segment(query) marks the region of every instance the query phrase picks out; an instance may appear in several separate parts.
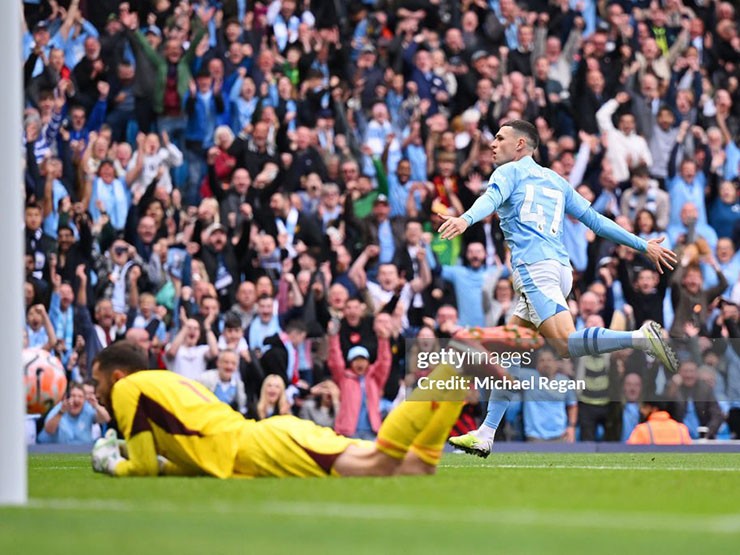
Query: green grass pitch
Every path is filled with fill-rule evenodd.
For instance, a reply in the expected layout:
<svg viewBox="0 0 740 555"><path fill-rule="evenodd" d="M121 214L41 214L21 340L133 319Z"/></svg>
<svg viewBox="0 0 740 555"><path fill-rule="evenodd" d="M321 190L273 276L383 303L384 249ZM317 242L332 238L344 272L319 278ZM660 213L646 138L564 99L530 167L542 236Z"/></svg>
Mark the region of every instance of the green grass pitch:
<svg viewBox="0 0 740 555"><path fill-rule="evenodd" d="M495 454L485 461L463 455L446 455L436 476L350 479L219 480L206 478L116 479L92 473L88 456L31 456L29 460L30 507L0 509L0 554L135 554L344 553L421 553L588 554L687 553L718 554L737 553L740 545L740 455L672 454Z"/></svg>

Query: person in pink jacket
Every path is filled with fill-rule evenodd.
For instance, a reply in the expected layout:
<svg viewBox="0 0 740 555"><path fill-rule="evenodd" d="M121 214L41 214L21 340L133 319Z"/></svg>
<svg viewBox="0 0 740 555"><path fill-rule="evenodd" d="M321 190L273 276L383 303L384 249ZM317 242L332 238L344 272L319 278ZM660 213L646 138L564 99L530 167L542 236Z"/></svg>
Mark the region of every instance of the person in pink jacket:
<svg viewBox="0 0 740 555"><path fill-rule="evenodd" d="M329 339L328 365L333 379L339 387L341 403L335 423L335 431L342 435L364 439L374 439L381 424L381 419L379 403L390 372L392 358L389 339L391 331L391 320L389 314L378 314L374 323L374 331L378 338L377 355L375 363L370 364L368 348L358 345L351 348L345 362L338 333L339 329L336 321L331 321L328 328Z"/></svg>

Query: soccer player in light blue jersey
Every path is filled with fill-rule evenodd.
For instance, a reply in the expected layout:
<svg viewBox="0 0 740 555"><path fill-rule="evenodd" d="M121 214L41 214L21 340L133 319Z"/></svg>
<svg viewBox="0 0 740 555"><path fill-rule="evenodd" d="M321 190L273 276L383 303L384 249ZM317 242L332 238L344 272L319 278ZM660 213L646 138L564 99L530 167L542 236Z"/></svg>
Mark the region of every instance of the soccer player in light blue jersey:
<svg viewBox="0 0 740 555"><path fill-rule="evenodd" d="M678 365L676 355L663 339L661 327L655 322L647 323L638 330L622 332L594 327L576 331L566 300L572 285L572 271L567 250L563 244L563 220L566 214L575 217L599 235L619 244L628 246L642 253L655 264L661 274L664 268L672 269L677 260L675 253L661 245L663 237L646 241L630 233L592 209L588 201L578 194L567 181L553 171L537 164L531 157L540 144L536 129L530 122L515 120L505 124L500 128L491 145L493 160L497 167L491 176L487 191L460 217L447 217L439 230L443 239L452 239L493 212L498 212L502 230L510 248L514 287L521 297L509 324L537 329L564 358L600 354L628 348L636 348L649 352L658 358L668 370L675 372ZM455 445L475 454L487 456L492 446L494 432L508 404L506 399L490 401L488 416L479 431L456 438Z"/></svg>

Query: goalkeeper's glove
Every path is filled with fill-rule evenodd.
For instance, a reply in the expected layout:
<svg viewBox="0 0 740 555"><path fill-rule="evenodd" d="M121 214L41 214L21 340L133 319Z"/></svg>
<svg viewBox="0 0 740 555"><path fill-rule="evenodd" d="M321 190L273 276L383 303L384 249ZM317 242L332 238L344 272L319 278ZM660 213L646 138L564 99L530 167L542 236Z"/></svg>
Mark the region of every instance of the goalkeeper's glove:
<svg viewBox="0 0 740 555"><path fill-rule="evenodd" d="M109 429L103 438L98 439L95 443L92 452L92 466L94 471L114 475L116 466L123 458L120 452L118 440L115 430Z"/></svg>

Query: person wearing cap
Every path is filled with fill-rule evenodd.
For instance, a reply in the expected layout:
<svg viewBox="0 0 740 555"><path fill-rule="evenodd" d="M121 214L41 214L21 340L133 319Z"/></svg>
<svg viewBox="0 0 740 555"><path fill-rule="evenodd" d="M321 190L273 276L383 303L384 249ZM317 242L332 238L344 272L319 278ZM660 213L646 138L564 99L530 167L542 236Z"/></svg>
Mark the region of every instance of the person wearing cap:
<svg viewBox="0 0 740 555"><path fill-rule="evenodd" d="M44 70L44 63L43 59L48 57L53 45L50 42L49 26L47 20L41 20L34 25L30 33L24 34L23 53L23 58L29 66L25 70L27 74L30 68L31 73L29 77L36 77L42 74Z"/></svg>
<svg viewBox="0 0 740 555"><path fill-rule="evenodd" d="M132 92L134 99L136 118L140 131L147 133L151 131L157 116L154 110L153 99L156 93L155 86L157 79L157 67L146 54L140 41L130 39L129 43L134 56L136 70L134 77ZM143 29L144 38L153 51L159 51L163 38L161 30L154 24Z"/></svg>
<svg viewBox="0 0 740 555"><path fill-rule="evenodd" d="M97 174L92 183L92 192L88 207L94 224L100 224L102 216L107 216L111 225L115 230L120 231L124 229L130 204L126 184L115 176L115 167L113 161L106 158L101 161Z"/></svg>
<svg viewBox="0 0 740 555"><path fill-rule="evenodd" d="M376 91L378 86L383 84L384 78L382 69L377 65L378 57L375 48L370 44L366 44L361 50L356 62L357 70L353 73L354 83L363 82L360 98L363 109L370 110L376 98Z"/></svg>
<svg viewBox="0 0 740 555"><path fill-rule="evenodd" d="M234 304L236 287L240 280L240 263L237 253L245 253L247 249L243 242L248 240L248 232L241 243L235 248L229 240L227 228L222 224L217 222L210 225L206 230L206 240L197 256L204 264L210 281L216 288L221 306L228 307Z"/></svg>
<svg viewBox="0 0 740 555"><path fill-rule="evenodd" d="M329 322L329 350L327 363L333 379L339 387L341 403L335 424L335 431L342 435L364 439L374 439L381 425L380 402L386 382L390 373L392 358L390 347L391 319L389 314L380 314L375 317L374 330L378 338L377 359L371 364L369 350L363 345L355 345L348 350L346 361L342 351L338 323L334 321Z"/></svg>

